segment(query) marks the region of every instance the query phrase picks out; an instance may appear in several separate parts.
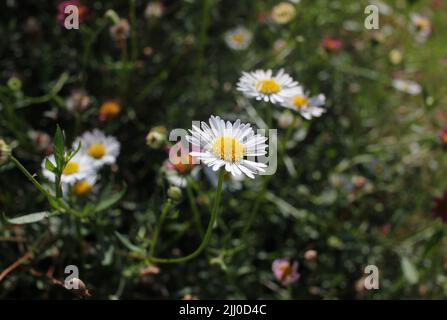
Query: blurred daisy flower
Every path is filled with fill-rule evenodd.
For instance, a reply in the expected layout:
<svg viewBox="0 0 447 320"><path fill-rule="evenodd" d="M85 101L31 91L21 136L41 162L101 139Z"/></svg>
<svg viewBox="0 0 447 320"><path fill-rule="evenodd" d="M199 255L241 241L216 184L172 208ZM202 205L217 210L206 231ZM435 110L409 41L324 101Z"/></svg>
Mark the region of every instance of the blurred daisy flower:
<svg viewBox="0 0 447 320"><path fill-rule="evenodd" d="M243 92L247 97L254 98L257 100L263 100L266 102L270 101L272 103L281 103L285 101L296 94L299 90L298 82L294 81L292 77L285 73L283 69L280 69L277 74L273 76L272 70L257 70L253 72L243 72L243 74L240 78L237 84L237 90Z"/></svg>
<svg viewBox="0 0 447 320"><path fill-rule="evenodd" d="M166 143L167 135L167 131L165 127L163 126L155 126L157 127L153 127L147 135L146 138L146 143L149 147L153 149L157 149L161 147Z"/></svg>
<svg viewBox="0 0 447 320"><path fill-rule="evenodd" d="M80 137L75 140L73 144L73 148L77 148L80 142L81 144L81 148L79 152L85 155L90 158L96 168L98 168L106 164L110 165L115 163L118 156L120 152L120 144L116 138L111 136L106 136L101 130L96 129L90 132L86 132Z"/></svg>
<svg viewBox="0 0 447 320"><path fill-rule="evenodd" d="M427 18L413 12L410 16L412 25L412 29L416 34L416 40L419 42L424 42L428 37L431 33L432 28L430 20Z"/></svg>
<svg viewBox="0 0 447 320"><path fill-rule="evenodd" d="M298 272L298 264L297 260L292 263L287 259L275 259L272 264L272 270L275 277L280 283L286 286L291 284L299 280L300 276Z"/></svg>
<svg viewBox="0 0 447 320"><path fill-rule="evenodd" d="M88 157L79 153L78 153L67 163L62 173L61 180L61 184L64 185L65 184L72 185L76 182L87 178L91 176L95 175L95 168L91 158ZM52 163L55 164L55 158L53 154L43 160L42 165L42 172L45 178L51 182L55 182L55 174L49 170L45 168L45 163L47 159Z"/></svg>
<svg viewBox="0 0 447 320"><path fill-rule="evenodd" d="M296 14L296 10L294 5L288 2L282 2L277 5L273 7L271 15L273 21L278 24L285 24L289 22L294 18Z"/></svg>
<svg viewBox="0 0 447 320"><path fill-rule="evenodd" d="M155 2L149 2L146 7L144 13L144 14L147 19L154 18L159 18L163 15L164 9L163 5L162 3L158 1L153 1Z"/></svg>
<svg viewBox="0 0 447 320"><path fill-rule="evenodd" d="M445 126L439 133L439 135L438 133L439 138L444 145L447 145L447 126Z"/></svg>
<svg viewBox="0 0 447 320"><path fill-rule="evenodd" d="M51 154L53 151L53 147L51 143L51 137L46 133L41 131L31 130L28 133L29 138L31 139L37 151L41 152L47 155Z"/></svg>
<svg viewBox="0 0 447 320"><path fill-rule="evenodd" d="M224 166L226 171L234 175L239 175L244 174L253 179L255 174L260 172L264 172L267 165L258 162L247 160L247 157L265 156L266 152L267 146L264 142L268 139L260 134L255 134L250 124L242 124L238 119L233 125L228 121L226 122L217 116L211 116L209 120L209 126L206 122L201 122L201 129L195 126L190 130L191 136L186 136L187 141L194 145L193 150L200 148L201 151L194 151L189 154L201 160L215 171Z"/></svg>
<svg viewBox="0 0 447 320"><path fill-rule="evenodd" d="M71 92L71 93L69 97L65 100L66 107L68 111L72 113L76 112L80 112L87 108L91 101L91 99L85 90L80 89L76 89Z"/></svg>
<svg viewBox="0 0 447 320"><path fill-rule="evenodd" d="M97 180L97 175L90 175L83 179L77 181L71 186L71 190L74 195L78 197L84 197L92 193L93 190Z"/></svg>
<svg viewBox="0 0 447 320"><path fill-rule="evenodd" d="M299 86L298 92L293 96L287 100L282 103L282 106L296 111L300 113L305 119L309 120L315 117L320 117L325 111L325 109L320 107L325 104L325 97L323 94L319 94L316 96L310 97L308 93L305 92L302 86Z"/></svg>
<svg viewBox="0 0 447 320"><path fill-rule="evenodd" d="M230 48L234 50L243 50L247 48L250 44L252 39L252 34L253 33L244 27L240 26L225 32L224 37L225 41L229 48Z"/></svg>
<svg viewBox="0 0 447 320"><path fill-rule="evenodd" d="M120 113L121 109L121 106L118 101L114 100L110 100L105 102L100 106L99 111L99 120L102 121L112 118L116 116Z"/></svg>
<svg viewBox="0 0 447 320"><path fill-rule="evenodd" d="M396 65L401 63L402 61L403 56L401 51L398 49L392 49L389 53L389 59L391 63Z"/></svg>
<svg viewBox="0 0 447 320"><path fill-rule="evenodd" d="M115 42L115 43L118 48L122 48L124 44L124 41L129 37L130 33L130 26L127 19L120 19L120 20L109 28L109 31L112 38Z"/></svg>
<svg viewBox="0 0 447 320"><path fill-rule="evenodd" d="M418 83L414 81L398 79L394 79L392 82L392 86L399 91L412 95L418 95L422 92L422 88Z"/></svg>

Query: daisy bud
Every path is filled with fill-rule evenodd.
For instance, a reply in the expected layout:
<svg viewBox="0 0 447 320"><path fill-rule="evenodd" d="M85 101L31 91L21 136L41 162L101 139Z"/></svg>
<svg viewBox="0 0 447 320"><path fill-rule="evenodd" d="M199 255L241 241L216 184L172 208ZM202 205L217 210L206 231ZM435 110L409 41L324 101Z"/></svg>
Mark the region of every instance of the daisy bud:
<svg viewBox="0 0 447 320"><path fill-rule="evenodd" d="M181 199L182 195L182 191L179 187L173 186L171 186L167 191L168 197L172 199L173 200L177 201Z"/></svg>
<svg viewBox="0 0 447 320"><path fill-rule="evenodd" d="M21 87L22 87L22 83L20 79L15 76L12 76L7 82L7 86L13 91L20 91Z"/></svg>
<svg viewBox="0 0 447 320"><path fill-rule="evenodd" d="M304 253L304 257L306 261L312 261L316 259L318 255L318 252L315 250L308 250Z"/></svg>
<svg viewBox="0 0 447 320"><path fill-rule="evenodd" d="M0 166L4 165L8 160L11 153L11 149L1 137L0 140Z"/></svg>
<svg viewBox="0 0 447 320"><path fill-rule="evenodd" d="M139 271L140 276L142 277L150 275L155 275L160 273L160 268L154 265L149 265L149 266L144 268Z"/></svg>
<svg viewBox="0 0 447 320"><path fill-rule="evenodd" d="M149 147L153 149L158 149L163 146L166 141L166 128L162 126L160 126L152 128L146 137L146 142Z"/></svg>
<svg viewBox="0 0 447 320"><path fill-rule="evenodd" d="M88 289L84 283L83 282L83 281L77 278L72 278L70 279L65 281L64 283L64 287L75 294L80 297L87 297L91 296Z"/></svg>

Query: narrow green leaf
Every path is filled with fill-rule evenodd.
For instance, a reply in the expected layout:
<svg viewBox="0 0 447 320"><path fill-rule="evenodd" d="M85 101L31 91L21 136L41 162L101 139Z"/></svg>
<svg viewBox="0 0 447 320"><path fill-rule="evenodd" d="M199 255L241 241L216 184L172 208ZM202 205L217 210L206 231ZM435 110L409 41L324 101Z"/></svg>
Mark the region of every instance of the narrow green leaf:
<svg viewBox="0 0 447 320"><path fill-rule="evenodd" d="M60 172L62 172L64 163L65 149L65 145L64 136L61 129L60 128L58 124L56 130L56 131L54 139L54 153L56 164L57 167Z"/></svg>
<svg viewBox="0 0 447 320"><path fill-rule="evenodd" d="M410 284L415 284L418 282L419 278L419 274L416 268L412 262L407 258L402 256L401 261L401 266L405 277Z"/></svg>
<svg viewBox="0 0 447 320"><path fill-rule="evenodd" d="M48 159L46 159L45 164L45 168L50 171L54 173L56 173L56 166Z"/></svg>
<svg viewBox="0 0 447 320"><path fill-rule="evenodd" d="M45 211L44 212L40 212L29 214L22 216L10 219L7 218L3 212L3 219L7 222L11 224L27 224L37 222L44 219L49 217L52 213Z"/></svg>
<svg viewBox="0 0 447 320"><path fill-rule="evenodd" d="M126 191L126 190L125 186L122 191L117 193L111 193L107 192L102 196L100 201L94 210L94 212L99 212L105 210L109 208L119 201L124 195Z"/></svg>
<svg viewBox="0 0 447 320"><path fill-rule="evenodd" d="M114 232L116 236L121 242L125 247L131 251L140 253L144 253L144 250L141 248L131 243L129 239L123 235L116 231Z"/></svg>

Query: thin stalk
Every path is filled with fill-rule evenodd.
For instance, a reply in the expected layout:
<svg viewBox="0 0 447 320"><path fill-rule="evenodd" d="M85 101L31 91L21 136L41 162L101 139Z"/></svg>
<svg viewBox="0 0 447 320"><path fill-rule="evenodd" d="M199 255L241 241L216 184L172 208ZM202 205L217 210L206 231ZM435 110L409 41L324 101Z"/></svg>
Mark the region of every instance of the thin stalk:
<svg viewBox="0 0 447 320"><path fill-rule="evenodd" d="M163 209L161 213L160 218L155 229L151 240L151 244L149 252L149 256L151 257L154 255L156 246L161 229L163 223L167 215L172 204L172 203L169 199L163 208Z"/></svg>
<svg viewBox="0 0 447 320"><path fill-rule="evenodd" d="M209 223L205 234L200 244L195 251L188 255L183 257L177 258L164 258L150 257L149 260L156 263L182 263L192 259L199 255L206 247L210 239L212 232L214 226L217 220L218 214L218 210L220 202L224 173L225 175L225 170L221 169L219 176L218 184L214 203L211 215L211 218Z"/></svg>
<svg viewBox="0 0 447 320"><path fill-rule="evenodd" d="M194 221L199 232L202 237L203 237L204 233L204 231L202 223L200 217L200 213L198 209L196 204L191 186L192 182L190 177L187 177L186 189L188 198L193 216Z"/></svg>
<svg viewBox="0 0 447 320"><path fill-rule="evenodd" d="M15 157L11 155L10 158L10 159L14 164L30 181L41 193L47 197L53 197L48 193L49 192L42 187L42 186L34 177Z"/></svg>

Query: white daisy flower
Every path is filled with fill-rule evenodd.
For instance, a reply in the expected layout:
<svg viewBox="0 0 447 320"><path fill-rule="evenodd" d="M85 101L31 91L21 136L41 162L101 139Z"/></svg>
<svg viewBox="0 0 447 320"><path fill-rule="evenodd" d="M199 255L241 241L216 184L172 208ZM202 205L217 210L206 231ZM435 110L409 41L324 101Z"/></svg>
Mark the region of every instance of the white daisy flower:
<svg viewBox="0 0 447 320"><path fill-rule="evenodd" d="M290 98L281 104L282 106L296 111L300 113L305 119L309 120L315 117L320 117L326 110L320 107L325 104L325 97L322 93L316 96L310 97L308 93L304 91L303 87L300 86L295 95Z"/></svg>
<svg viewBox="0 0 447 320"><path fill-rule="evenodd" d="M92 160L88 157L79 153L77 153L66 165L62 173L61 180L62 185L69 184L67 185L72 185L76 182L87 178L95 174L95 168ZM42 163L42 172L45 178L46 178L51 182L55 182L55 174L44 167L47 158L50 161L54 164L56 163L54 155L49 155Z"/></svg>
<svg viewBox="0 0 447 320"><path fill-rule="evenodd" d="M273 70L258 70L248 73L244 71L237 85L237 89L242 92L247 96L259 100L269 101L273 103L281 103L296 94L299 87L298 82L294 81L282 68L274 77L272 71Z"/></svg>
<svg viewBox="0 0 447 320"><path fill-rule="evenodd" d="M64 193L65 194L69 189L75 196L79 197L83 197L88 195L91 194L94 189L95 185L97 181L97 176L98 175L95 174L91 175L86 177L86 178L79 180L75 182L68 188L63 189Z"/></svg>
<svg viewBox="0 0 447 320"><path fill-rule="evenodd" d="M412 29L416 34L416 40L421 43L425 41L431 33L431 29L432 29L430 20L427 18L413 12L410 16L412 24Z"/></svg>
<svg viewBox="0 0 447 320"><path fill-rule="evenodd" d="M197 148L201 150L200 152L194 151L190 153L191 156L196 157L210 167L215 171L224 166L226 171L230 172L233 176L244 174L251 178L260 172L264 172L267 165L246 159L248 157L265 156L267 146L265 142L267 138L259 134L255 134L250 124L242 124L239 119L233 124L228 121L226 122L219 117L211 116L209 120L209 126L206 122L201 122L201 128L195 126L190 130L191 136L186 137L187 141Z"/></svg>
<svg viewBox="0 0 447 320"><path fill-rule="evenodd" d="M252 33L247 29L244 27L240 26L225 32L224 37L225 41L229 48L233 49L234 50L243 50L247 48L250 44L252 39Z"/></svg>
<svg viewBox="0 0 447 320"><path fill-rule="evenodd" d="M392 86L396 89L402 92L412 95L419 95L422 91L422 87L417 82L408 80L394 79L392 83Z"/></svg>
<svg viewBox="0 0 447 320"><path fill-rule="evenodd" d="M84 154L91 158L93 162L96 167L100 167L105 164L112 164L116 162L116 159L120 152L120 144L116 138L111 136L107 136L101 131L97 129L90 132L86 132L80 137L75 140L73 144L73 148L77 148L80 142L81 144L81 148L80 153Z"/></svg>

